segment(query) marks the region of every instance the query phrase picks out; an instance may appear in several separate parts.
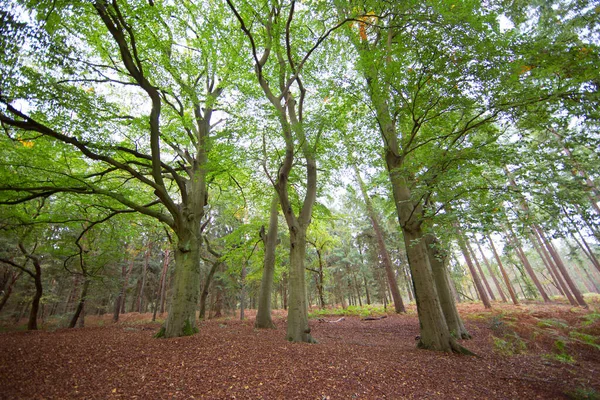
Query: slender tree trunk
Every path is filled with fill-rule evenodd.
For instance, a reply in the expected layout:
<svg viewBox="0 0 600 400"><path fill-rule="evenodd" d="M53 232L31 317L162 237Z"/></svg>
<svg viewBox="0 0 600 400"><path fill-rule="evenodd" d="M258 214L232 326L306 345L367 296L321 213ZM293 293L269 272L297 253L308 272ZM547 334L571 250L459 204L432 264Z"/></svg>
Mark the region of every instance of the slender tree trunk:
<svg viewBox="0 0 600 400"><path fill-rule="evenodd" d="M164 255L162 272L159 280L159 284L157 289L152 321L154 322L156 319L156 315L160 306L161 309L161 314L164 313L164 303L166 278L169 262L170 250L166 248Z"/></svg>
<svg viewBox="0 0 600 400"><path fill-rule="evenodd" d="M581 240L579 240L573 235L574 239L583 252L590 261L595 268L600 272L600 262L597 258L587 242L579 230L576 230Z"/></svg>
<svg viewBox="0 0 600 400"><path fill-rule="evenodd" d="M142 273L140 290L138 296L137 308L137 312L141 313L144 312L144 299L145 301L144 294L145 290L146 280L147 271L149 263L149 259L151 254L152 243L148 242L144 261Z"/></svg>
<svg viewBox="0 0 600 400"><path fill-rule="evenodd" d="M465 239L458 225L454 224L458 234L458 242L470 272L477 292L485 308L491 308L491 304L482 284L480 279L477 273L473 262L471 258L469 250L466 244Z"/></svg>
<svg viewBox="0 0 600 400"><path fill-rule="evenodd" d="M288 307L288 302L287 285L288 285L286 272L285 274L285 271L282 275L281 286L282 293L283 309L287 311Z"/></svg>
<svg viewBox="0 0 600 400"><path fill-rule="evenodd" d="M261 282L257 313L255 323L255 328L266 329L270 329L275 328L271 315L271 297L275 267L275 260L277 243L278 227L279 203L278 196L274 195L271 203L269 223L268 231L265 233L261 228L261 235L265 248L265 252L263 264L263 273Z"/></svg>
<svg viewBox="0 0 600 400"><path fill-rule="evenodd" d="M564 279L579 305L585 308L588 308L588 306L584 300L583 297L568 273L568 272L561 258L556 250L552 244L548 240L545 236L543 232L539 227L535 226L534 227L538 232L541 238L543 243L550 254L555 263L562 275Z"/></svg>
<svg viewBox="0 0 600 400"><path fill-rule="evenodd" d="M516 252L524 267L545 302L550 302L550 299L535 273L526 255L522 249L521 245L518 239L512 230L510 230L506 233L507 239L512 242Z"/></svg>
<svg viewBox="0 0 600 400"><path fill-rule="evenodd" d="M489 236L487 236L488 243L489 243L497 263L505 283L513 304L518 305L519 303L518 299L510 280L493 242Z"/></svg>
<svg viewBox="0 0 600 400"><path fill-rule="evenodd" d="M166 250L165 259L163 266L163 271L164 277L162 281L161 295L160 300L160 315L164 314L165 310L166 296L167 289L170 283L170 278L168 274L168 270L170 261L170 250Z"/></svg>
<svg viewBox="0 0 600 400"><path fill-rule="evenodd" d="M484 285L489 295L489 297L492 301L496 301L496 299L492 289L483 271L474 251L473 250L467 237L465 237L465 243L474 263Z"/></svg>
<svg viewBox="0 0 600 400"><path fill-rule="evenodd" d="M129 266L126 273L124 277L124 281L123 285L121 303L121 308L120 312L123 314L126 313L126 306L127 290L130 278L134 265L135 256L132 254L130 259Z"/></svg>
<svg viewBox="0 0 600 400"><path fill-rule="evenodd" d="M3 309L9 298L12 292L14 285L18 279L19 279L22 274L22 271L13 271L4 289L4 293L1 300L0 301L0 311Z"/></svg>
<svg viewBox="0 0 600 400"><path fill-rule="evenodd" d="M530 234L530 239L536 251L550 275L553 284L555 288L559 295L566 296L564 289L564 282L561 281L559 276L557 276L555 268L552 262L547 254L543 248L540 248L540 243L538 238L536 234Z"/></svg>
<svg viewBox="0 0 600 400"><path fill-rule="evenodd" d="M507 302L507 299L498 280L495 275L491 266L487 258L484 253L480 243L476 241L477 246L484 262L491 277L495 285L502 300L502 302Z"/></svg>
<svg viewBox="0 0 600 400"><path fill-rule="evenodd" d="M90 280L88 277L84 277L84 281L78 304L73 316L69 324L69 328L74 328L79 318L85 318L82 314L87 296L88 288L89 288Z"/></svg>
<svg viewBox="0 0 600 400"><path fill-rule="evenodd" d="M240 304L240 320L244 320L245 316L246 300L246 285L247 265L247 260L243 263L241 271L241 277Z"/></svg>
<svg viewBox="0 0 600 400"><path fill-rule="evenodd" d="M532 226L532 235L534 240L537 244L545 261L548 268L552 275L558 283L560 290L564 296L566 296L570 304L577 306L578 304L576 300L571 293L569 288L564 281L555 264L552 258L543 243L538 231Z"/></svg>
<svg viewBox="0 0 600 400"><path fill-rule="evenodd" d="M38 330L37 321L37 317L39 308L40 300L43 294L43 289L41 277L42 271L40 262L38 258L34 256L29 256L33 262L35 272L33 275L35 287L36 291L32 300L27 329L30 330Z"/></svg>
<svg viewBox="0 0 600 400"><path fill-rule="evenodd" d="M206 278L201 292L200 299L200 304L199 319L204 321L206 312L206 300L208 296L210 286L213 280L214 275L218 268L222 263L219 259L213 262L213 263Z"/></svg>
<svg viewBox="0 0 600 400"><path fill-rule="evenodd" d="M367 279L366 278L364 274L363 273L363 278L365 290L367 305L371 305L371 301L370 296Z"/></svg>
<svg viewBox="0 0 600 400"><path fill-rule="evenodd" d="M366 207L368 216L371 221L376 238L380 257L386 271L386 276L390 287L396 313L402 313L406 312L398 286L395 275L393 266L385 242L382 230L380 226L379 219L375 211L357 166L354 163L353 166L356 178L361 190Z"/></svg>

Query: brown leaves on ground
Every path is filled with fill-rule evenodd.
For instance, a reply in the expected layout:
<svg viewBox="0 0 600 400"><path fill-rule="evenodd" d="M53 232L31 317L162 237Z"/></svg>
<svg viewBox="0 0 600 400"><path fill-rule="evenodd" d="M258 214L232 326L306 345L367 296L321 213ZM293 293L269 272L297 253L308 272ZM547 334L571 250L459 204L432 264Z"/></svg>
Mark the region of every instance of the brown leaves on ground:
<svg viewBox="0 0 600 400"><path fill-rule="evenodd" d="M545 335L539 321L553 318L577 324L590 312L563 306L497 306L490 312L477 305L461 305L461 312L474 339L461 343L481 357L473 357L418 350L415 345L415 337L418 333L418 321L414 312L375 321L362 321L357 317L349 317L338 323L321 323L311 319L312 332L320 344L295 344L285 341L285 320L281 317L275 318L277 330L254 330L253 318L243 321L222 319L201 322L200 333L192 337L159 340L151 338L160 325L141 322L150 315L138 316L115 325L49 332L21 332L0 334L0 398L38 399L93 398L157 399L161 398L258 399L403 399L560 399L579 388L600 391L600 351L589 346L570 349L574 363L564 363L542 356L552 348L534 343ZM500 354L494 346L494 336L498 336L498 320L503 322L502 330L516 332L528 345L525 353L509 356Z"/></svg>

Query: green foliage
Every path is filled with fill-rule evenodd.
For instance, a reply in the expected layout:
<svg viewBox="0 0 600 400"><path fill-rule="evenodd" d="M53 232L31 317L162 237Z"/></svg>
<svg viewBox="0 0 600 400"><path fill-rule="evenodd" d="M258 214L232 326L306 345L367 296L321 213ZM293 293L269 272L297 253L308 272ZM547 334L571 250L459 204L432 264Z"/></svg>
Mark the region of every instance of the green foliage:
<svg viewBox="0 0 600 400"><path fill-rule="evenodd" d="M558 319L542 319L536 324L540 327L551 327L565 329L569 328L569 326L566 321Z"/></svg>
<svg viewBox="0 0 600 400"><path fill-rule="evenodd" d="M600 350L600 338L597 336L583 333L575 331L573 331L569 333L569 334L571 338L581 343L588 345L597 350Z"/></svg>
<svg viewBox="0 0 600 400"><path fill-rule="evenodd" d="M574 400L600 400L600 394L593 388L584 386L580 386L575 389L566 393L569 399Z"/></svg>
<svg viewBox="0 0 600 400"><path fill-rule="evenodd" d="M583 316L583 320L582 325L585 326L589 326L593 324L597 321L600 321L600 313L596 311L594 311L590 313Z"/></svg>
<svg viewBox="0 0 600 400"><path fill-rule="evenodd" d="M526 351L527 347L526 343L520 337L516 332L512 332L514 333L505 334L502 338L493 336L494 349L499 353L506 356L511 356L516 354L520 354Z"/></svg>
<svg viewBox="0 0 600 400"><path fill-rule="evenodd" d="M361 307L359 306L349 306L345 309L340 307L328 309L318 309L314 310L309 313L309 318L313 319L318 318L329 316L357 316L362 318L372 316L379 316L386 315L387 313L383 306L366 305Z"/></svg>
<svg viewBox="0 0 600 400"><path fill-rule="evenodd" d="M543 355L543 357L550 360L554 360L559 362L564 363L570 364L575 362L575 360L567 351L567 339L562 339L562 338L555 341L553 347L554 354L547 354Z"/></svg>

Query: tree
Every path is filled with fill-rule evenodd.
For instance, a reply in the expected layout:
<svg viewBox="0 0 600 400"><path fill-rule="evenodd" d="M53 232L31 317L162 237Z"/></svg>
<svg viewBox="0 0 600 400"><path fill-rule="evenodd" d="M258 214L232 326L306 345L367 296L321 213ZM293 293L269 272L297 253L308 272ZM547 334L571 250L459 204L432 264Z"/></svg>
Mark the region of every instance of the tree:
<svg viewBox="0 0 600 400"><path fill-rule="evenodd" d="M217 78L224 75L226 54L235 54L235 40L225 43L208 40L221 25L224 13L216 11L217 4L187 2L176 7L161 3L153 4L98 0L92 3L40 2L31 10L24 5L26 12L35 12L39 19L20 24L14 10L7 15L15 28L7 29L2 33L27 42L29 51L17 47L3 56L2 64L11 59L12 76L21 76L22 85L12 80L2 80L0 120L13 140L19 137L37 147L51 147L51 154L83 155L87 161L84 170L71 172L57 156L49 157L48 173L53 175L53 186L37 180L13 177L0 188L6 196L2 203L12 204L51 196L59 192L97 195L122 204L120 211L134 211L153 217L173 230L177 239L174 254L176 261L170 310L161 335L172 337L193 334L196 330L195 314L199 289L199 244L207 197L207 180L209 156L213 142L213 112L227 82ZM130 104L125 106L116 96L117 91L129 98ZM21 162L21 168L33 168L34 160ZM146 105L137 109L136 102ZM32 58L28 57L28 52L37 54Z"/></svg>
<svg viewBox="0 0 600 400"><path fill-rule="evenodd" d="M290 264L287 339L296 342L314 342L308 324L308 314L304 268L306 253L306 236L317 194L317 146L322 127L317 128L312 141L305 116L306 90L304 84L308 61L332 32L344 23L337 23L323 29L322 20L329 21L334 18L323 9L297 8L294 0L287 3L274 2L263 8L247 4L244 8L238 7L230 0L226 0L250 45L251 57L258 83L264 95L272 107L280 126L281 137L285 143L284 154L276 173L269 176L277 194L287 224L290 237ZM296 153L302 157L306 174L303 200L294 205L290 193L293 168L296 161ZM249 21L257 17L260 28L254 30ZM311 17L310 12L324 14L321 18ZM311 21L316 26L310 27Z"/></svg>

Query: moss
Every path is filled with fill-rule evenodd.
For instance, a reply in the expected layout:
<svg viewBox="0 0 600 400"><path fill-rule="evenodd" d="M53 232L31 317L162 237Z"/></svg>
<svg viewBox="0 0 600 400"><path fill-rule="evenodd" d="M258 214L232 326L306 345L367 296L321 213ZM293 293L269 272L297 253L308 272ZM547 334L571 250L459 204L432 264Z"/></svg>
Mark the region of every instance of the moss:
<svg viewBox="0 0 600 400"><path fill-rule="evenodd" d="M186 320L184 324L183 331L183 335L181 336L191 336L199 332L198 328L192 325L191 321L190 320Z"/></svg>
<svg viewBox="0 0 600 400"><path fill-rule="evenodd" d="M160 329L153 337L158 339L159 338L163 338L165 337L165 333L166 331L164 326L163 325Z"/></svg>

